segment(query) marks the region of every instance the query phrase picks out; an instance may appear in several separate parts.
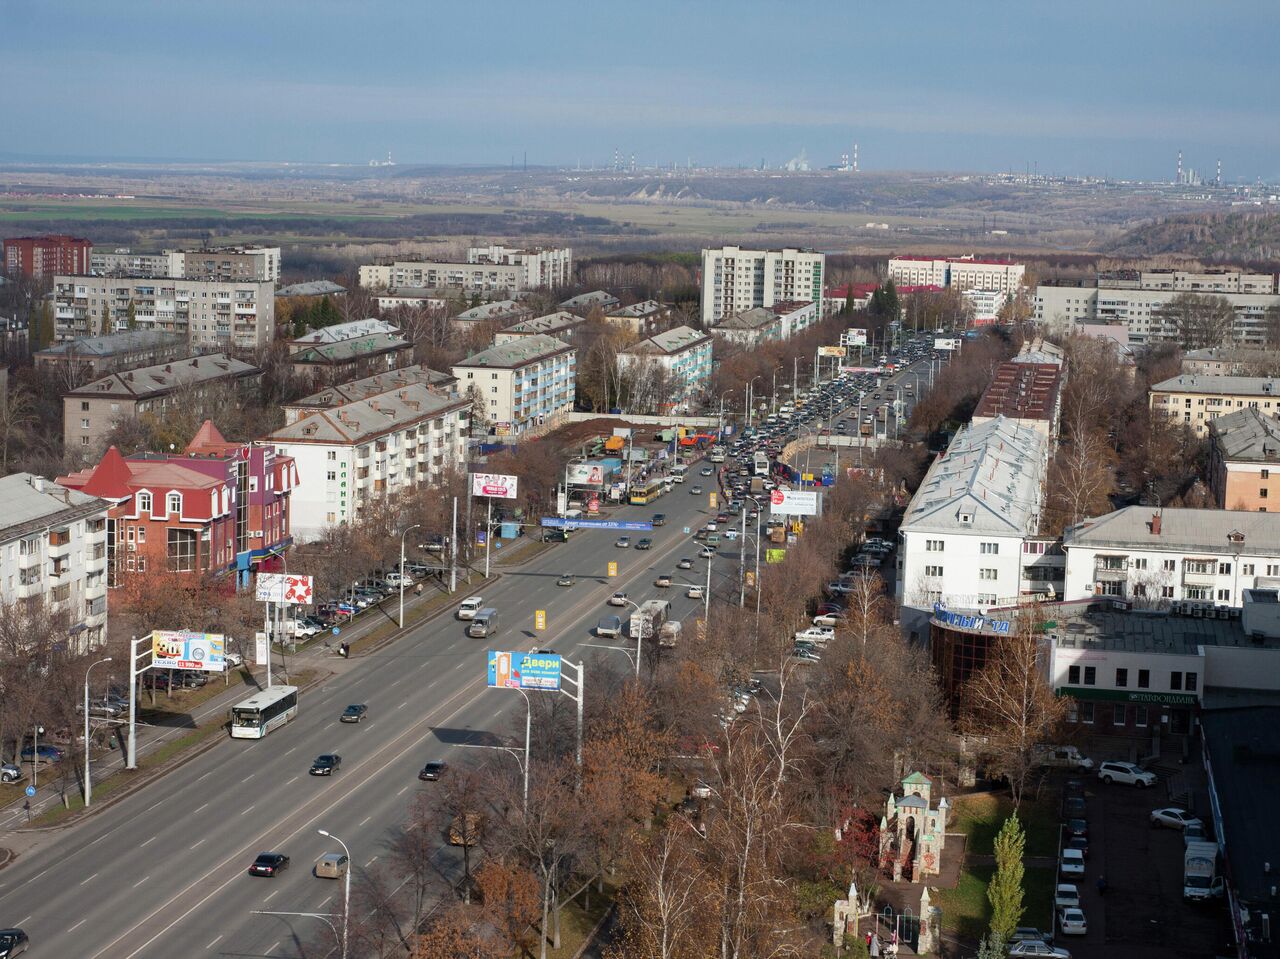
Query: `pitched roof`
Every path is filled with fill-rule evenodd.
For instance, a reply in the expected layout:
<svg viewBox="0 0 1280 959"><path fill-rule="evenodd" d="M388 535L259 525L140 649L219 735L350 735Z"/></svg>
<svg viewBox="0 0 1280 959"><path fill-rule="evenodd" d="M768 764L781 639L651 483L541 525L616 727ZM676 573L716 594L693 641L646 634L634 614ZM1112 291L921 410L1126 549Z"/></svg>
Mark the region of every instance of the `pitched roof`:
<svg viewBox="0 0 1280 959"><path fill-rule="evenodd" d="M111 500L127 499L131 494L129 484L131 477L131 472L123 456L115 445L111 445L98 465L92 469L86 482L81 485L81 490L87 494Z"/></svg>
<svg viewBox="0 0 1280 959"><path fill-rule="evenodd" d="M59 355L68 353L80 355L111 356L120 353L149 349L157 346L185 344L188 340L184 335L148 330L134 330L107 335L78 337L49 347L38 352L45 355L54 354Z"/></svg>
<svg viewBox="0 0 1280 959"><path fill-rule="evenodd" d="M1145 506L1130 506L1099 517L1087 519L1063 532L1063 548L1076 547L1161 550L1221 554L1275 555L1275 543L1280 542L1280 513L1209 509L1169 508L1156 509ZM1153 516L1160 515L1159 532L1153 532ZM1239 542L1228 538L1239 533Z"/></svg>
<svg viewBox="0 0 1280 959"><path fill-rule="evenodd" d="M4 502L4 509L0 516L0 542L7 542L31 534L45 531L49 525L71 521L105 511L108 504L97 498L59 485L31 473L19 472L0 478L0 502Z"/></svg>
<svg viewBox="0 0 1280 959"><path fill-rule="evenodd" d="M663 311L663 305L653 298L628 306L619 308L609 312L607 317L617 319L645 319Z"/></svg>
<svg viewBox="0 0 1280 959"><path fill-rule="evenodd" d="M306 347L291 354L289 358L290 363L329 364L343 363L361 356L407 349L412 345L393 333L375 332L344 339L336 342Z"/></svg>
<svg viewBox="0 0 1280 959"><path fill-rule="evenodd" d="M363 399L403 387L421 384L444 389L456 383L456 378L450 374L432 370L419 363L393 370L389 370L367 377L329 387L323 390L292 402L283 404L284 408L328 408Z"/></svg>
<svg viewBox="0 0 1280 959"><path fill-rule="evenodd" d="M314 280L283 287L276 290L276 296L312 296L345 294L347 289L329 280Z"/></svg>
<svg viewBox="0 0 1280 959"><path fill-rule="evenodd" d="M1209 428L1222 458L1229 461L1267 461L1274 462L1280 460L1280 421L1265 415L1256 408L1250 407L1210 420Z"/></svg>
<svg viewBox="0 0 1280 959"><path fill-rule="evenodd" d="M763 307L754 307L724 318L713 328L717 330L758 330L780 321L779 315L771 310Z"/></svg>
<svg viewBox="0 0 1280 959"><path fill-rule="evenodd" d="M456 316L455 320L465 322L477 322L527 314L530 310L516 300L508 299L477 306L462 312Z"/></svg>
<svg viewBox="0 0 1280 959"><path fill-rule="evenodd" d="M535 334L490 347L454 364L454 370L479 367L492 368L517 368L574 349L562 341L545 334Z"/></svg>
<svg viewBox="0 0 1280 959"><path fill-rule="evenodd" d="M398 329L392 324L381 319L371 318L346 322L314 330L291 341L297 345L307 345L333 343L374 333L399 333Z"/></svg>
<svg viewBox="0 0 1280 959"><path fill-rule="evenodd" d="M190 453L205 448L216 446L224 446L228 443L210 419L206 419L199 428L186 448L186 452Z"/></svg>
<svg viewBox="0 0 1280 959"><path fill-rule="evenodd" d="M682 325L655 335L640 341L630 348L621 352L633 354L648 354L659 353L668 355L684 351L709 341L713 338L699 331Z"/></svg>
<svg viewBox="0 0 1280 959"><path fill-rule="evenodd" d="M98 396L142 398L162 395L196 384L260 374L261 370L247 363L220 353L214 353L128 371L114 373L69 392L66 396L83 397Z"/></svg>
<svg viewBox="0 0 1280 959"><path fill-rule="evenodd" d="M538 333L554 334L560 332L570 330L584 322L583 318L568 311L562 310L550 314L523 320L503 329L501 332L510 334L527 335Z"/></svg>
<svg viewBox="0 0 1280 959"><path fill-rule="evenodd" d="M470 401L453 396L444 396L423 384L416 384L376 395L369 398L310 413L270 434L265 440L278 443L306 442L348 445L383 435L418 421L468 407Z"/></svg>
<svg viewBox="0 0 1280 959"><path fill-rule="evenodd" d="M598 306L606 309L619 304L618 298L604 290L597 290L577 295L561 302L559 306L566 309L588 309Z"/></svg>
<svg viewBox="0 0 1280 959"><path fill-rule="evenodd" d="M1155 384L1150 388L1152 392L1168 392L1199 393L1209 395L1240 395L1280 397L1280 379L1272 377L1256 377L1183 374Z"/></svg>
<svg viewBox="0 0 1280 959"><path fill-rule="evenodd" d="M997 368L990 383L984 392L973 414L975 418L1002 415L1017 419L1050 420L1056 410L1061 378L1061 368L1053 363L1038 363L1020 360L1002 362Z"/></svg>

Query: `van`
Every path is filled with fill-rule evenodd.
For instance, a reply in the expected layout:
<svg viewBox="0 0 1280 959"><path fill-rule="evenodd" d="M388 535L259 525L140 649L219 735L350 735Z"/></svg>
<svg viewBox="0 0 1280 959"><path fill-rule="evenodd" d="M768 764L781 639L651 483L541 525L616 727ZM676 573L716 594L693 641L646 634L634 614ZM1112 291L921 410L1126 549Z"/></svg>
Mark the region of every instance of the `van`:
<svg viewBox="0 0 1280 959"><path fill-rule="evenodd" d="M475 614L467 628L467 635L473 638L483 638L497 633L498 626L498 613L496 609L491 607L486 607Z"/></svg>
<svg viewBox="0 0 1280 959"><path fill-rule="evenodd" d="M318 878L340 879L346 874L348 866L348 858L345 854L332 852L324 854L316 860L313 874Z"/></svg>
<svg viewBox="0 0 1280 959"><path fill-rule="evenodd" d="M457 618L461 620L472 620L483 607L483 600L481 596L476 595L464 599L458 608L456 614Z"/></svg>
<svg viewBox="0 0 1280 959"><path fill-rule="evenodd" d="M706 545L714 549L720 545L721 539L720 534L716 532L709 532L706 537Z"/></svg>
<svg viewBox="0 0 1280 959"><path fill-rule="evenodd" d="M676 646L682 633L682 622L674 620L669 620L660 626L659 637L659 646L665 648L672 648Z"/></svg>

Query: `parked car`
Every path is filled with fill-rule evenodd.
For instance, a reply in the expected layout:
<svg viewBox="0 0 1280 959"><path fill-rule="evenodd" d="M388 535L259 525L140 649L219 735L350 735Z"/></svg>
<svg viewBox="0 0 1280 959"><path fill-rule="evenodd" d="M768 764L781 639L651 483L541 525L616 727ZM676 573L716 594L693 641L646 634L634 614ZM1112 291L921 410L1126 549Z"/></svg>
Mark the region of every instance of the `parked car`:
<svg viewBox="0 0 1280 959"><path fill-rule="evenodd" d="M1155 774L1132 763L1115 761L1107 761L1101 763L1098 769L1098 778L1104 782L1109 784L1114 782L1131 785L1143 788L1155 785L1157 778Z"/></svg>
<svg viewBox="0 0 1280 959"><path fill-rule="evenodd" d="M819 626L815 625L805 629L796 633L794 638L797 640L809 640L819 644L824 644L834 639L835 635L834 627L830 626Z"/></svg>
<svg viewBox="0 0 1280 959"><path fill-rule="evenodd" d="M1089 857L1089 841L1087 836L1076 835L1067 839L1063 847L1078 850L1086 861Z"/></svg>
<svg viewBox="0 0 1280 959"><path fill-rule="evenodd" d="M1067 847L1063 849L1060 856L1059 871L1062 876L1076 878L1083 877L1085 873L1084 857L1081 851Z"/></svg>
<svg viewBox="0 0 1280 959"><path fill-rule="evenodd" d="M287 855L274 852L265 852L259 854L248 870L250 875L273 877L288 867L290 860Z"/></svg>
<svg viewBox="0 0 1280 959"><path fill-rule="evenodd" d="M1067 836L1072 838L1077 837L1087 837L1088 833L1088 825L1086 820L1082 819L1071 819L1063 824Z"/></svg>
<svg viewBox="0 0 1280 959"><path fill-rule="evenodd" d="M1203 827L1202 821L1188 811L1174 807L1166 807L1152 811L1150 819L1152 826L1163 826L1181 830L1192 824Z"/></svg>
<svg viewBox="0 0 1280 959"><path fill-rule="evenodd" d="M710 799L712 795L712 788L703 780L698 778L689 788L689 795L696 799Z"/></svg>
<svg viewBox="0 0 1280 959"><path fill-rule="evenodd" d="M418 777L420 781L437 781L444 775L448 767L446 762L437 760L427 762L419 773Z"/></svg>
<svg viewBox="0 0 1280 959"><path fill-rule="evenodd" d="M0 783L13 783L22 779L24 775L20 767L12 763L4 763L0 765Z"/></svg>
<svg viewBox="0 0 1280 959"><path fill-rule="evenodd" d="M346 707L340 717L340 722L345 723L360 723L366 718L368 710L367 704L353 704Z"/></svg>
<svg viewBox="0 0 1280 959"><path fill-rule="evenodd" d="M1017 959L1024 957L1042 957L1042 959L1071 959L1071 953L1063 948L1054 946L1042 940L1024 940L1010 944L1008 955Z"/></svg>
<svg viewBox="0 0 1280 959"><path fill-rule="evenodd" d="M1062 816L1067 819L1074 818L1086 818L1086 814L1087 806L1084 798L1079 796L1072 796L1064 798L1062 805Z"/></svg>
<svg viewBox="0 0 1280 959"><path fill-rule="evenodd" d="M1087 935L1087 924L1084 912L1078 907L1061 908L1058 913L1058 923L1061 933L1065 935Z"/></svg>
<svg viewBox="0 0 1280 959"><path fill-rule="evenodd" d="M841 612L823 612L813 617L813 625L817 626L832 627L842 626L847 624L847 617Z"/></svg>
<svg viewBox="0 0 1280 959"><path fill-rule="evenodd" d="M28 743L21 751L20 756L22 761L29 762L36 758L38 753L38 762L42 764L58 762L65 758L65 750L58 746L50 744L40 744L38 748Z"/></svg>
<svg viewBox="0 0 1280 959"><path fill-rule="evenodd" d="M330 776L340 768L341 762L341 757L336 754L322 754L315 759L311 765L309 772L311 776Z"/></svg>
<svg viewBox="0 0 1280 959"><path fill-rule="evenodd" d="M1055 909L1070 908L1078 908L1080 904L1079 888L1074 884L1062 883L1056 885L1055 894Z"/></svg>

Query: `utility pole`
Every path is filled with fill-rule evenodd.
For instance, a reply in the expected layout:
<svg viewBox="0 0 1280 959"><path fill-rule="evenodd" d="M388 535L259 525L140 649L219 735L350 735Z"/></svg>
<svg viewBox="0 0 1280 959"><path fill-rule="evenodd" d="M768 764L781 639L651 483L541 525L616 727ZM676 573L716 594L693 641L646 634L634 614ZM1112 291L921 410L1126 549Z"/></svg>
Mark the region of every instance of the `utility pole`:
<svg viewBox="0 0 1280 959"><path fill-rule="evenodd" d="M84 689L84 800L86 809L91 803L90 735L90 674L95 665L112 662L112 657L106 657L93 663L86 669ZM33 758L38 765L39 759L38 750Z"/></svg>

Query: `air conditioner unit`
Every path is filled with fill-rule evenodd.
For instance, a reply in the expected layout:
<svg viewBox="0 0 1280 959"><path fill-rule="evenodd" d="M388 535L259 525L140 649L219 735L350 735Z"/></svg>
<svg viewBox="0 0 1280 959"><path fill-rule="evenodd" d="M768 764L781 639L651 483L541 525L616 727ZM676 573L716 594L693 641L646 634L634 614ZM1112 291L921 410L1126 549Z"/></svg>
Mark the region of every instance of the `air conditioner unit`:
<svg viewBox="0 0 1280 959"><path fill-rule="evenodd" d="M264 535L262 530L253 530L255 531L250 531L248 535L255 538L260 538Z"/></svg>
<svg viewBox="0 0 1280 959"><path fill-rule="evenodd" d="M131 553L136 551L136 543L132 542L127 542L127 552L131 552Z"/></svg>

